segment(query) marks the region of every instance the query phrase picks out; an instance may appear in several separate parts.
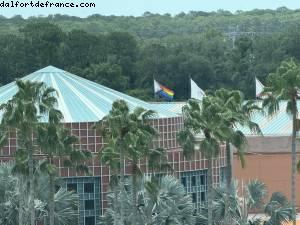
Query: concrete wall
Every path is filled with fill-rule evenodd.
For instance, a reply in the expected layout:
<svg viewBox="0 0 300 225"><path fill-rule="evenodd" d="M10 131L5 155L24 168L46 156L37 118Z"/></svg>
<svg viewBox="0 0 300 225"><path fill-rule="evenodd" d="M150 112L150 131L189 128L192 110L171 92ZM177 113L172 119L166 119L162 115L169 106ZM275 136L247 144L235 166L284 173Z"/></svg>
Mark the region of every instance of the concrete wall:
<svg viewBox="0 0 300 225"><path fill-rule="evenodd" d="M248 148L245 150L250 153L290 153L291 151L291 138L290 136L284 137L286 136L275 136L271 137L267 136L264 137L260 136L256 137L255 136L251 137L247 137L248 143ZM297 141L298 150L300 153L300 141L298 138Z"/></svg>
<svg viewBox="0 0 300 225"><path fill-rule="evenodd" d="M245 182L256 178L261 180L267 185L269 193L279 191L283 193L290 199L291 193L291 155L288 153L273 153L269 154L263 153L252 153L246 155L246 168L242 169L238 160L236 156L234 156L233 165L233 169L234 177L238 179L239 181L243 180ZM300 175L298 172L297 179L297 205L300 206ZM276 147L273 142L269 145ZM300 158L300 154L298 154L298 158Z"/></svg>

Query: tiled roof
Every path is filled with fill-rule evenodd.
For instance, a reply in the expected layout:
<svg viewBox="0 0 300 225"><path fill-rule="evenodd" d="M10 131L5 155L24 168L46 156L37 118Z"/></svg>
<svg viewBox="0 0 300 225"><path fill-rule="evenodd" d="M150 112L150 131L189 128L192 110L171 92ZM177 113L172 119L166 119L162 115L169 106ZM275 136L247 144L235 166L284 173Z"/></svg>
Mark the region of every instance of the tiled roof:
<svg viewBox="0 0 300 225"><path fill-rule="evenodd" d="M126 101L131 109L138 107L142 107L146 109L156 110L158 118L177 117L178 115L169 111L158 105L151 104L130 96L124 94L94 82L88 80L52 66L48 66L30 74L22 78L24 80L38 81L43 82L57 90L58 94L58 109L61 110L64 116L64 122L91 122L101 120L104 116L108 114L112 106L112 104L115 100L122 99ZM8 101L17 91L17 87L14 81L0 88L0 104Z"/></svg>
<svg viewBox="0 0 300 225"><path fill-rule="evenodd" d="M290 115L286 113L286 107L287 101L281 101L280 104L280 108L277 114L276 114L272 116L263 115L262 113L256 113L252 116L252 120L257 123L258 123L262 131L264 136L290 136L292 132L292 119ZM166 110L168 110L175 113L179 115L181 115L182 111L182 107L186 104L183 102L173 102L171 103L155 103L155 105L159 105ZM251 133L250 129L244 128L239 128L248 136L255 136L256 134ZM298 108L300 108L300 100L296 103L298 104ZM261 101L257 101L257 104L261 104Z"/></svg>

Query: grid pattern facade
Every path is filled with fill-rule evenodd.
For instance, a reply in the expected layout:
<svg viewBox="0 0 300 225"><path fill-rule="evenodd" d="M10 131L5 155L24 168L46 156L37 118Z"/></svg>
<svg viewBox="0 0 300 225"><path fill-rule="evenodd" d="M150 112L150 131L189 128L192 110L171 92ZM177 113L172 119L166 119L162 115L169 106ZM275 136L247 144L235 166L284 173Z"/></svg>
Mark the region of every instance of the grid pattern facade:
<svg viewBox="0 0 300 225"><path fill-rule="evenodd" d="M196 210L198 210L203 207L206 203L207 199L207 170L197 170L199 171L194 171L184 172L180 173L181 181L182 184L185 188L187 194L190 194Z"/></svg>
<svg viewBox="0 0 300 225"><path fill-rule="evenodd" d="M79 196L79 217L78 224L83 225L94 225L98 222L101 211L100 203L101 203L100 177L72 177L68 178L65 178L65 184L67 189L71 191L75 191Z"/></svg>
<svg viewBox="0 0 300 225"><path fill-rule="evenodd" d="M160 147L167 150L167 156L169 165L173 168L172 174L180 178L181 172L196 171L207 169L207 161L200 152L196 152L192 160L185 159L181 148L176 138L178 133L183 127L183 117L176 117L172 118L153 119L148 122L159 131L159 136L153 140L151 147L155 148ZM94 128L95 122L84 122L82 123L66 123L65 126L71 130L71 133L79 138L79 142L76 147L96 153L100 151L105 144L103 139L100 135ZM109 167L100 163L98 157L94 157L85 164L89 166L92 176L101 177L100 188L101 192L100 201L100 206L101 212L102 214L108 205L107 200L107 195L109 191L110 173ZM222 145L220 154L218 159L214 160L213 165L213 180L214 184L218 184L220 181L220 169L226 166L226 159L225 149ZM0 161L10 160L16 148L17 143L15 131L10 134L7 146L2 149L3 153L0 159ZM64 166L61 159L56 159L55 162L59 168L59 176L64 177L81 177L85 174L78 173ZM150 173L147 163L141 160L140 165L141 169L146 173ZM132 170L130 163L126 162L124 170L125 168L126 175L130 175ZM41 154L38 151L37 154ZM158 173L160 171L154 171Z"/></svg>

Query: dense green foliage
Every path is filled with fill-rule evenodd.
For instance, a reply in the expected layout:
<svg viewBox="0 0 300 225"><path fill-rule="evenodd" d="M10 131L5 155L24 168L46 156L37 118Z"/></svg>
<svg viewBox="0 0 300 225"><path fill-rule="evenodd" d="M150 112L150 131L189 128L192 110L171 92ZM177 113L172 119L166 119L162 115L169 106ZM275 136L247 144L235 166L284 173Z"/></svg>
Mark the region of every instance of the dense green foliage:
<svg viewBox="0 0 300 225"><path fill-rule="evenodd" d="M131 183L132 192L131 190L132 203L134 206L138 206L138 191L137 187L138 183L138 178L143 175L144 171L140 168L139 162L146 160L149 169L156 168L162 168L159 164L165 164L165 162L161 162L164 158L166 161L166 153L163 149L149 148L152 141L159 132L149 124L148 121L156 116L155 112L151 110L146 110L139 107L135 108L132 113L124 100L116 100L113 104L109 114L102 119L97 126L99 129L107 145L101 150L100 155L101 161L109 165L112 174L112 178L110 183L112 191L114 192L115 200L117 202L118 189L120 189L121 198L123 198L125 194L125 159L131 166L131 172L132 176ZM116 213L120 214L120 218L116 219L127 225L125 214L125 206L122 200L121 202L119 211L115 209ZM132 207L132 218L129 219L132 225L142 224L138 222L138 207ZM118 179L118 175L120 175L120 179Z"/></svg>
<svg viewBox="0 0 300 225"><path fill-rule="evenodd" d="M73 16L61 15L60 14L37 17L30 17L26 20L17 15L9 19L4 17L0 17L0 29L1 33L17 33L19 28L29 22L33 22L40 21L45 22L51 21L67 31L74 29L80 29L96 34L117 31L123 32L127 31L133 34L140 39L155 39L164 38L171 35L179 35L186 34L191 35L208 30L212 27L222 32L232 32L236 30L238 25L238 30L244 32L275 32L284 30L293 23L299 24L300 10L290 10L284 7L274 10L267 9L265 10L257 9L250 11L238 11L234 13L222 10L214 12L191 11L188 13L183 13L173 16L169 14L160 15L149 12L145 12L142 16L137 17L129 16L104 16L97 14L92 15L86 18L81 18Z"/></svg>
<svg viewBox="0 0 300 225"><path fill-rule="evenodd" d="M195 225L196 216L194 214L194 206L192 202L191 196L186 194L184 187L177 178L167 175L158 179L154 177L151 178L146 176L139 178L136 187L138 194L138 212L134 221L137 221L137 224L154 225ZM132 200L132 187L127 184L128 190L123 193L122 189L119 187L116 193L110 193L108 196L109 207L104 215L102 216L100 224L102 225L125 224L133 224L134 209L136 205ZM120 213L118 209L120 204L121 201L125 206L125 212L126 222L120 224Z"/></svg>
<svg viewBox="0 0 300 225"><path fill-rule="evenodd" d="M56 109L57 101L54 89L47 87L41 82L36 82L17 80L16 83L18 91L8 102L1 104L0 108L3 113L1 121L1 146L7 144L10 131L16 130L18 143L18 147L14 156L15 162L15 166L14 170L17 175L18 191L22 197L27 194L26 189L28 189L28 198L19 198L18 216L18 224L22 225L26 224L25 211L27 208L30 215L30 225L36 224L37 217L35 208L36 204L35 199L37 196L36 191L36 178L41 174L37 174L38 169L48 175L49 181L48 206L49 211L48 216L50 225L55 225L55 220L59 222L55 215L55 180L57 174L58 168L54 161L60 157L63 161L64 166L71 167L88 172L88 168L83 164L92 154L88 151L76 150L73 146L77 141L76 137L69 134L69 131L60 123L63 118L62 113ZM34 157L39 149L45 155L45 159L36 159ZM44 116L48 117L48 123L40 123L39 119ZM31 137L36 134L36 139ZM27 180L29 185L24 185Z"/></svg>
<svg viewBox="0 0 300 225"><path fill-rule="evenodd" d="M11 225L15 225L19 224L26 225L30 223L30 212L28 207L29 187L27 178L23 179L17 174L15 173L17 166L12 163L2 163L0 165L0 224ZM65 188L60 187L54 195L54 209L56 224L67 225L73 225L77 224L78 216L78 195L72 192L67 191ZM49 180L47 175L41 172L40 168L37 166L35 173L35 196L34 200L35 204L36 220L44 224L48 224L47 222L50 212L48 195L50 191L49 184ZM59 186L64 183L60 179L56 179L55 183ZM20 216L20 208L22 208L22 223L19 222Z"/></svg>
<svg viewBox="0 0 300 225"><path fill-rule="evenodd" d="M292 208L289 202L285 196L281 192L276 192L272 193L269 201L267 201L267 189L266 185L262 182L258 180L250 180L246 185L242 183L239 186L237 182L235 182L232 185L231 191L227 197L227 190L223 187L219 187L215 190L214 207L214 216L215 224L223 224L225 216L226 207L233 224L238 225L258 225L262 224L267 225L283 224L287 224L291 221L293 217ZM262 218L254 213L258 211L264 211L268 218ZM225 203L227 198L229 198L229 204Z"/></svg>
<svg viewBox="0 0 300 225"><path fill-rule="evenodd" d="M24 19L18 15L9 19L0 17L0 83L4 84L50 64L123 92L148 100L152 100L153 77L175 91L175 101L189 98L189 75L205 90L214 90L221 87L242 90L248 98L254 98L254 76L258 77L264 83L266 76L276 68L281 61L289 57L300 59L300 10L289 10L285 8L280 8L276 10L255 10L247 12L237 12L233 14L222 10L210 13L198 12L183 13L175 16L146 13L140 17L105 16L93 15L87 18L82 18L59 15Z"/></svg>

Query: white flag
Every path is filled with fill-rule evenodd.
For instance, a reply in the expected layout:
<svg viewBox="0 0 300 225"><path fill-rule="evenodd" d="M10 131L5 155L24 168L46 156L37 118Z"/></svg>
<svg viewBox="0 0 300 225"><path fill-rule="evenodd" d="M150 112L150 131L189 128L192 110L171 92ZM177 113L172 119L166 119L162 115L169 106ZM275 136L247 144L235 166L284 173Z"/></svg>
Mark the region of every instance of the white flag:
<svg viewBox="0 0 300 225"><path fill-rule="evenodd" d="M159 84L155 79L154 82L154 93L156 93L161 90L161 88Z"/></svg>
<svg viewBox="0 0 300 225"><path fill-rule="evenodd" d="M263 92L264 86L255 76L256 90L256 97L260 97L261 93Z"/></svg>
<svg viewBox="0 0 300 225"><path fill-rule="evenodd" d="M201 99L205 96L205 92L191 79L190 78L191 88L191 98L197 99L199 100L203 100Z"/></svg>

